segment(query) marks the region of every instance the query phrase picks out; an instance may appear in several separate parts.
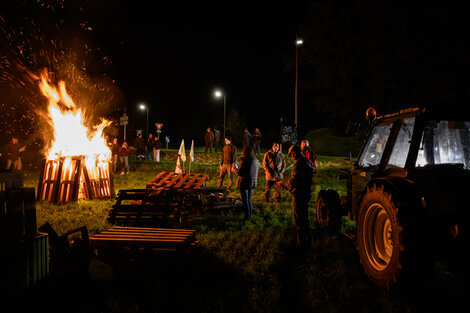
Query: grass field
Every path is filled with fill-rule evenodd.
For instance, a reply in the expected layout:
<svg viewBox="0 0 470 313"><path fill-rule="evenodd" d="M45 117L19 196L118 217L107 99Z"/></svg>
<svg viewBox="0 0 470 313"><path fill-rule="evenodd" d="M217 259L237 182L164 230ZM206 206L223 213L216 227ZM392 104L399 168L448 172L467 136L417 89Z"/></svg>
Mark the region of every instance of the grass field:
<svg viewBox="0 0 470 313"><path fill-rule="evenodd" d="M334 188L344 195L346 191L344 183L337 180L336 170L348 167L352 164L343 157L326 157L318 156L318 173L314 178L314 190L310 205L310 221L313 231L312 246L306 254L298 254L294 248L295 232L293 226L290 195L285 192L281 203L265 203L263 195L265 182L263 169L259 171L258 187L254 191L253 202L256 209L252 220L244 221L242 213L227 215L214 215L193 221L184 221L178 227L196 230L199 247L185 258L172 259L113 261L114 276L112 282L92 280L85 274L58 277L40 288L33 289L29 295L39 302L37 306L47 310L62 308L64 312L431 312L443 310L448 311L463 302L467 288L462 277L445 263L436 264L436 272L426 280L411 286L394 285L389 290L375 286L364 276L355 247L355 242L342 234L330 234L317 228L314 221L313 210L317 192L324 188ZM78 227L86 225L91 236L110 227L105 220L113 202L95 200L59 205L43 202L36 203L38 225L48 222L61 234ZM145 184L162 170L174 171L177 151L163 151L163 161L159 164L146 161L131 161L131 174L115 176L115 189L144 188ZM191 173L209 174L208 186L216 186L220 153L205 154L198 150L191 166ZM37 187L39 174L37 170L26 170L25 186ZM354 229L354 223L344 220L344 226L348 229ZM231 193L237 195L237 189Z"/></svg>

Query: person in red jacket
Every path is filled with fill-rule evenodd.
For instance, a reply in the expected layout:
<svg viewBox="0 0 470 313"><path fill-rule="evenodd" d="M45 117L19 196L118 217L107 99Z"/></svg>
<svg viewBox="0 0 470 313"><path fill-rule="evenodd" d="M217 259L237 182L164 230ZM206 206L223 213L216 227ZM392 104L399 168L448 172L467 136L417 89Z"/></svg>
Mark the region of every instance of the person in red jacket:
<svg viewBox="0 0 470 313"><path fill-rule="evenodd" d="M128 145L126 140L125 139L119 148L118 154L120 159L120 162L122 166L121 175L125 173L129 173L129 160L130 148ZM123 171L127 170L126 171L126 172Z"/></svg>
<svg viewBox="0 0 470 313"><path fill-rule="evenodd" d="M301 146L302 153L305 157L311 161L314 166L314 173L318 172L317 171L317 167L316 158L315 152L310 148L308 140L302 140L300 148Z"/></svg>

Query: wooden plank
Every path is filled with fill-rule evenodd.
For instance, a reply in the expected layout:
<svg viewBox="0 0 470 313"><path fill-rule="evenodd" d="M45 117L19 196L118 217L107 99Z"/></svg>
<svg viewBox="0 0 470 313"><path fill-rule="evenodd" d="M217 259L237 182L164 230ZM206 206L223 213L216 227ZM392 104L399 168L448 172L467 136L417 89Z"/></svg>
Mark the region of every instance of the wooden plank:
<svg viewBox="0 0 470 313"><path fill-rule="evenodd" d="M185 183L186 183L189 178L190 178L191 174L190 173L186 173L188 174L185 174L183 178L173 187L175 188L179 188Z"/></svg>
<svg viewBox="0 0 470 313"><path fill-rule="evenodd" d="M173 172L168 173L167 171L167 175L157 183L152 184L151 187L159 187L166 183L167 180L171 178L174 174Z"/></svg>
<svg viewBox="0 0 470 313"><path fill-rule="evenodd" d="M209 176L205 175L203 177L199 179L197 183L196 182L192 189L201 189L201 186L207 181L208 177Z"/></svg>
<svg viewBox="0 0 470 313"><path fill-rule="evenodd" d="M164 231L183 232L195 232L195 230L176 229L168 228L162 228L142 227L133 227L119 226L115 226L107 230L111 230L115 231L120 230L130 230L149 231Z"/></svg>
<svg viewBox="0 0 470 313"><path fill-rule="evenodd" d="M173 184L174 185L183 175L183 173L178 173L177 175L173 177L170 181L168 181L165 185L166 188L171 188Z"/></svg>
<svg viewBox="0 0 470 313"><path fill-rule="evenodd" d="M183 188L190 188L194 182L195 181L197 180L199 176L202 176L199 174L194 174L193 178L188 182L187 182Z"/></svg>
<svg viewBox="0 0 470 313"><path fill-rule="evenodd" d="M155 183L162 177L168 173L167 171L163 171L161 172L152 179L147 185L148 186Z"/></svg>

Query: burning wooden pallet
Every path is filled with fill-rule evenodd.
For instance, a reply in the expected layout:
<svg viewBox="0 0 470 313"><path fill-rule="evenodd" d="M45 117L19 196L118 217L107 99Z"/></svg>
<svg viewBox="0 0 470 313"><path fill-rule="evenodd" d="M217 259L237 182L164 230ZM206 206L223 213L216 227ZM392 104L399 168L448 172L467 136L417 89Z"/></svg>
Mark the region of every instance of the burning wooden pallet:
<svg viewBox="0 0 470 313"><path fill-rule="evenodd" d="M62 203L84 199L88 200L93 199L109 199L114 198L115 194L112 172L109 163L103 164L90 169L87 168L84 156L82 156L67 158L61 158L54 160L43 160L42 168L39 180L37 195L37 201L45 200L57 203Z"/></svg>

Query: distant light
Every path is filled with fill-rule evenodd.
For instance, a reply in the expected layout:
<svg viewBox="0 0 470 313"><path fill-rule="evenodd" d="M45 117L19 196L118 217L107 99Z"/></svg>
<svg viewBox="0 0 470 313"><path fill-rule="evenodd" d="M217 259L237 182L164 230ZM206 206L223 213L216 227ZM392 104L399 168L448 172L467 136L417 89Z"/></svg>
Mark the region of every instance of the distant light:
<svg viewBox="0 0 470 313"><path fill-rule="evenodd" d="M220 91L215 91L215 93L214 93L216 97L221 97L222 96L222 92Z"/></svg>
<svg viewBox="0 0 470 313"><path fill-rule="evenodd" d="M301 45L303 44L303 40L301 39L297 39L296 41L296 45L300 46Z"/></svg>
<svg viewBox="0 0 470 313"><path fill-rule="evenodd" d="M144 104L140 104L139 107L140 109L145 110L146 109L146 105Z"/></svg>

